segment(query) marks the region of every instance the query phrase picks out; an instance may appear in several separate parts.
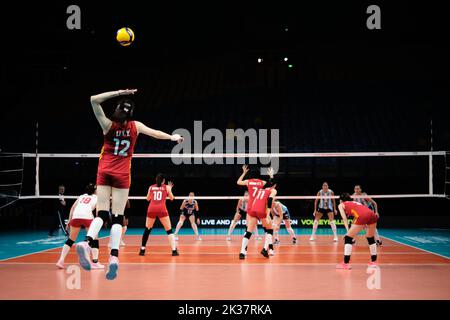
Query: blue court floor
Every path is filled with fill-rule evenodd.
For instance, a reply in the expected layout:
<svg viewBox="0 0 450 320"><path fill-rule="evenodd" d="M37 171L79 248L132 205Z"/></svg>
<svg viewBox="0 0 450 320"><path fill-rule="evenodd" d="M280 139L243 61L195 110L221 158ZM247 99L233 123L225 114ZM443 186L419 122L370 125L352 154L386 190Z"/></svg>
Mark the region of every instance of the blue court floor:
<svg viewBox="0 0 450 320"><path fill-rule="evenodd" d="M53 237L47 237L47 231L42 231L16 231L8 232L2 231L0 234L0 260L16 257L55 248L61 247L67 238L63 234ZM383 229L379 231L380 236L400 243L443 256L450 259L450 229ZM228 228L217 228L215 229L199 229L200 235L226 235ZM130 228L125 235L136 235L140 236L143 232L143 228ZM300 229L295 229L296 234L303 235L310 235L311 229L307 228L302 228ZM332 231L328 228L319 228L317 235L330 235ZM179 235L194 235L192 229L188 228L182 228ZM152 232L153 235L166 235L164 229L155 228ZM108 237L109 231L105 230L101 230L98 238ZM244 229L235 229L234 235L244 234ZM83 239L85 235L85 231L81 230L78 240ZM286 235L286 230L282 228L279 234ZM339 234L344 234L344 229L338 229ZM261 227L258 232L263 233Z"/></svg>

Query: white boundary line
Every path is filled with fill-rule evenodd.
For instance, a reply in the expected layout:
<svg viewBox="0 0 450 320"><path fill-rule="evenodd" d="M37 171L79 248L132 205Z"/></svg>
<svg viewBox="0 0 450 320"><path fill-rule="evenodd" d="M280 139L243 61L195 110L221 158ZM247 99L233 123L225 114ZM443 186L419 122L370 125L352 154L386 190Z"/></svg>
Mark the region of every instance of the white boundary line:
<svg viewBox="0 0 450 320"><path fill-rule="evenodd" d="M9 260L23 257L44 252L55 249L62 247L60 246L57 246L50 248L25 254L12 257L4 259L0 259L0 263L2 263ZM110 236L105 236L97 239L103 239L108 237Z"/></svg>
<svg viewBox="0 0 450 320"><path fill-rule="evenodd" d="M382 235L379 237L387 239L394 242L407 246L423 251L427 252L428 253L442 257L448 260L450 260L450 258L440 254L430 251L427 250L422 248L417 247L413 245L407 244L400 241L395 240L391 238L387 237L383 235Z"/></svg>
<svg viewBox="0 0 450 320"><path fill-rule="evenodd" d="M165 266L167 265L176 267L177 266L237 266L235 265L244 266L311 266L334 266L338 263L273 263L269 259L267 263L247 263L243 260L242 263L194 263L196 262L188 263L166 262L167 263L155 262L156 263L148 262L121 262L120 265L140 265L161 266ZM383 263L379 265L381 269L384 266L444 266L449 267L450 265L445 263ZM55 263L45 262L0 262L0 265L55 265ZM367 263L352 263L351 266L367 266ZM76 263L66 263L66 265L79 265Z"/></svg>

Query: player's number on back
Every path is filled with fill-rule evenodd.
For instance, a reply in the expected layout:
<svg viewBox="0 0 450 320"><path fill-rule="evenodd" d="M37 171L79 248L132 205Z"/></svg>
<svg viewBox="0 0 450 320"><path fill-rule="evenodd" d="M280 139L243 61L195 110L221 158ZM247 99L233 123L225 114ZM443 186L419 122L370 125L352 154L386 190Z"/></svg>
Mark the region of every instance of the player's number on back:
<svg viewBox="0 0 450 320"><path fill-rule="evenodd" d="M162 200L162 192L160 191L153 191L153 199L156 200Z"/></svg>
<svg viewBox="0 0 450 320"><path fill-rule="evenodd" d="M263 199L265 192L265 190L259 190L258 195L257 193L256 199Z"/></svg>
<svg viewBox="0 0 450 320"><path fill-rule="evenodd" d="M129 149L130 145L130 141L128 140L122 140L115 138L114 139L115 144L114 155L124 156L125 158L127 155L127 150ZM119 147L121 147L121 150L119 150Z"/></svg>
<svg viewBox="0 0 450 320"><path fill-rule="evenodd" d="M82 197L80 202L84 204L89 204L91 200L91 198L89 197Z"/></svg>

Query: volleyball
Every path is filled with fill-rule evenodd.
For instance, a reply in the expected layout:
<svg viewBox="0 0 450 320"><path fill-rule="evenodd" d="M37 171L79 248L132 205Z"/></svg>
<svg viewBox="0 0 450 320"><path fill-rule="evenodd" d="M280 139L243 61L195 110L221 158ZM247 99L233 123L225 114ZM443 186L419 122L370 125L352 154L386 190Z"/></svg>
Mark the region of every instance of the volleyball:
<svg viewBox="0 0 450 320"><path fill-rule="evenodd" d="M131 45L135 38L134 32L129 28L127 27L123 27L117 31L116 38L116 39L121 46L127 46Z"/></svg>

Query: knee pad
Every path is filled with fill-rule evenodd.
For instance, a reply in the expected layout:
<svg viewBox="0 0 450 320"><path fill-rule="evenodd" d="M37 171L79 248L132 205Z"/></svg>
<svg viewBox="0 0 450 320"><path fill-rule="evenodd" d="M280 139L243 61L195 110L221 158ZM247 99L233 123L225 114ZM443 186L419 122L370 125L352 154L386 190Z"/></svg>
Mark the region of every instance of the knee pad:
<svg viewBox="0 0 450 320"><path fill-rule="evenodd" d="M266 233L272 235L273 235L273 229L267 229Z"/></svg>
<svg viewBox="0 0 450 320"><path fill-rule="evenodd" d="M367 237L368 244L370 245L375 244L375 238L373 237Z"/></svg>
<svg viewBox="0 0 450 320"><path fill-rule="evenodd" d="M353 244L353 238L346 235L344 238L344 243L347 244Z"/></svg>
<svg viewBox="0 0 450 320"><path fill-rule="evenodd" d="M93 240L89 242L89 246L92 248L100 249L99 248L99 240L97 239L95 240Z"/></svg>
<svg viewBox="0 0 450 320"><path fill-rule="evenodd" d="M169 235L173 233L173 230L171 229L167 230L166 231L167 235Z"/></svg>
<svg viewBox="0 0 450 320"><path fill-rule="evenodd" d="M247 231L244 236L245 238L250 239L252 235L252 232L249 232Z"/></svg>
<svg viewBox="0 0 450 320"><path fill-rule="evenodd" d="M98 210L97 217L102 218L103 222L109 221L109 212L105 210L100 210L99 212Z"/></svg>
<svg viewBox="0 0 450 320"><path fill-rule="evenodd" d="M118 216L112 215L112 220L111 218L112 224L112 225L117 224L118 224L122 226L123 226L123 215L116 215Z"/></svg>
<svg viewBox="0 0 450 320"><path fill-rule="evenodd" d="M72 247L72 246L74 243L74 241L69 238L68 238L65 243L67 245L70 247Z"/></svg>

